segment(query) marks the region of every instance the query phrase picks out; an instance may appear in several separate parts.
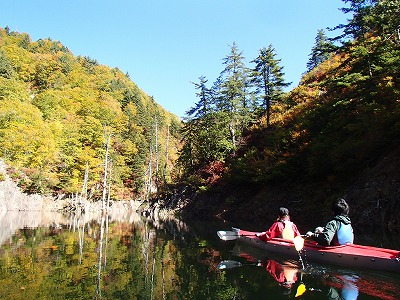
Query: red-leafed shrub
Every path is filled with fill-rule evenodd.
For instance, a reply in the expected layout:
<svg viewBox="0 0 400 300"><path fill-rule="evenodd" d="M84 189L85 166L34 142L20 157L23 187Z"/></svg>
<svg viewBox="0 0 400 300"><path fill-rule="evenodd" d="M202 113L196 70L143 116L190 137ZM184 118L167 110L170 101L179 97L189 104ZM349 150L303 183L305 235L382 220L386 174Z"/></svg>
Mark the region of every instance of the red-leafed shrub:
<svg viewBox="0 0 400 300"><path fill-rule="evenodd" d="M200 175L202 179L206 181L207 185L212 185L218 181L221 177L223 174L225 170L225 164L221 161L214 161L216 162L212 162L200 170Z"/></svg>

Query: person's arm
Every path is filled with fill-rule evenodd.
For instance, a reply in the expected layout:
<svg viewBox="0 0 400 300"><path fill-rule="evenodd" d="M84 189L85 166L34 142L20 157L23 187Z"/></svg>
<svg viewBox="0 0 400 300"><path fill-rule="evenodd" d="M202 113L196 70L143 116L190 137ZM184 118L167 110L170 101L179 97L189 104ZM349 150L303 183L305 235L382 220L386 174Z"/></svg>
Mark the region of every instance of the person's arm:
<svg viewBox="0 0 400 300"><path fill-rule="evenodd" d="M275 222L267 231L262 233L259 235L260 239L264 240L268 240L275 237L276 235L276 231L278 226L278 222Z"/></svg>
<svg viewBox="0 0 400 300"><path fill-rule="evenodd" d="M276 221L278 222L274 222L274 223L266 233L266 235L269 237L266 239L271 239L273 238L280 237L281 234L284 226L282 222Z"/></svg>
<svg viewBox="0 0 400 300"><path fill-rule="evenodd" d="M335 234L338 228L338 222L339 221L333 220L329 222L328 222L324 229L322 233L315 233L313 237L314 240L318 243L325 246L329 246L330 245Z"/></svg>

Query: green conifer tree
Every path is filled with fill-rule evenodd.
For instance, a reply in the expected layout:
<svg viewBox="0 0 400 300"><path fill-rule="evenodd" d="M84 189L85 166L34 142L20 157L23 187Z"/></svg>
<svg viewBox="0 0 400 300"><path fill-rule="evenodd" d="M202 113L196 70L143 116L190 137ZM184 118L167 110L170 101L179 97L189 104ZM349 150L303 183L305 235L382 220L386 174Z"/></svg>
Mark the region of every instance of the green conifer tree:
<svg viewBox="0 0 400 300"><path fill-rule="evenodd" d="M249 84L248 77L249 71L245 64L245 58L239 50L235 42L231 47L231 52L223 60L225 68L220 75L218 94L216 105L218 111L222 112L226 119L230 134L230 137L233 149L237 146L238 137L247 124L249 112Z"/></svg>
<svg viewBox="0 0 400 300"><path fill-rule="evenodd" d="M335 48L332 42L328 40L324 30L320 28L317 32L317 35L315 39L315 43L311 50L311 52L309 56L309 60L307 64L307 71L310 71L324 61L327 60L334 49Z"/></svg>
<svg viewBox="0 0 400 300"><path fill-rule="evenodd" d="M285 82L283 68L280 64L281 60L276 58L276 52L273 46L271 44L266 48L259 49L259 55L252 61L255 65L251 75L251 83L255 86L256 94L261 100L262 106L267 117L267 127L270 123L271 105L274 101L280 101L283 94L283 88L288 86L292 83Z"/></svg>

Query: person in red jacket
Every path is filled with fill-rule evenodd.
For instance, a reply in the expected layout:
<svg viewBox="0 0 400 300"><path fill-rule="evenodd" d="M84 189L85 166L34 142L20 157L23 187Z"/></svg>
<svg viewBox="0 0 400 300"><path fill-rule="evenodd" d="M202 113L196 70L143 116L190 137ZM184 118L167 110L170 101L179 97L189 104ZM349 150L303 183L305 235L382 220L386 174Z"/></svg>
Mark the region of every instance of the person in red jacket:
<svg viewBox="0 0 400 300"><path fill-rule="evenodd" d="M282 238L291 240L295 237L301 235L297 227L294 223L290 221L289 210L284 207L280 207L278 213L278 218L267 231L256 234L260 239L266 241L273 238Z"/></svg>

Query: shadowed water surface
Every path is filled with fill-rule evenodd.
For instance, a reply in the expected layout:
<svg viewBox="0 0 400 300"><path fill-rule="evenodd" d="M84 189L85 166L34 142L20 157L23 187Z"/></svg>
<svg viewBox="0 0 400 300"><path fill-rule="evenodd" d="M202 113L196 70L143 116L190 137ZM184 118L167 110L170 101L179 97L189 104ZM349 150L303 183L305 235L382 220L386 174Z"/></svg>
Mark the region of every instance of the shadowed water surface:
<svg viewBox="0 0 400 300"><path fill-rule="evenodd" d="M147 220L133 212L128 211L115 215L86 215L79 216L40 212L0 212L0 299L397 299L400 294L400 276L396 274L361 271L307 263L307 267L303 270L297 261L289 260L250 248L237 241L221 241L216 234L217 230L229 228L227 224L216 222L194 222L186 223L180 220ZM225 261L225 267L220 266Z"/></svg>

